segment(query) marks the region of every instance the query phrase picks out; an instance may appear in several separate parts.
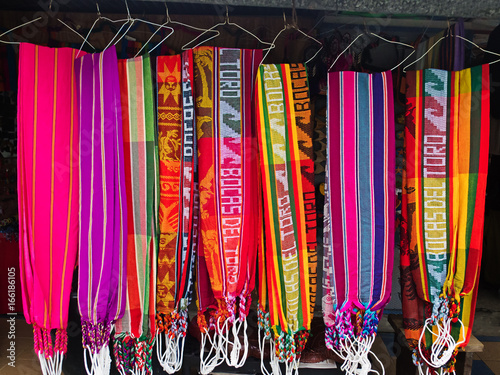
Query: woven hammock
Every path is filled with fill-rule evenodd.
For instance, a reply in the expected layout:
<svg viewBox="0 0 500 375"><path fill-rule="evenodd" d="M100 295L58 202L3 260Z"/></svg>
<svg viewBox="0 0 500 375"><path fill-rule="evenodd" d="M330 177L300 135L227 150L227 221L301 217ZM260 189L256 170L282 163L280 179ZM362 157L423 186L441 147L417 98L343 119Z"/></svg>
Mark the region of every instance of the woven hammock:
<svg viewBox="0 0 500 375"><path fill-rule="evenodd" d="M211 372L215 366L225 360L229 366L241 367L245 362L248 348L246 330L246 318L250 305L255 273L255 262L258 242L255 233L259 226L258 180L254 179L257 172L256 137L252 119L252 90L258 64L262 56L262 51L207 47L198 47L193 50L195 105L197 128L199 165L200 215L200 251L203 255L208 272L212 291L217 302L217 308L211 316L214 321L207 323L204 309L200 310L198 320L202 334L202 344L206 342L210 326L215 326L216 343L211 344L217 355L212 359L203 358L204 345L202 345L201 366L201 373ZM244 344L240 343L238 335L243 327ZM229 354L229 345L233 348Z"/></svg>
<svg viewBox="0 0 500 375"><path fill-rule="evenodd" d="M77 253L78 231L78 172L79 168L78 149L79 128L75 70L74 65L76 50L65 48L56 49L21 43L19 53L18 132L18 185L20 273L24 313L27 323L33 325L34 347L44 375L61 373L63 357L67 350L67 322L72 279ZM55 343L51 337L51 331L55 329Z"/></svg>
<svg viewBox="0 0 500 375"><path fill-rule="evenodd" d="M192 87L193 72L192 51L188 50L181 55L163 56L157 58L158 106L158 133L160 160L160 248L158 260L157 318L158 332L157 356L164 370L171 374L180 370L183 360L183 351L187 328L188 306L191 302L194 268L196 257L198 218L197 160L194 106Z"/></svg>
<svg viewBox="0 0 500 375"><path fill-rule="evenodd" d="M406 157L403 181L403 199L401 245L401 266L404 326L407 339L414 352L414 362L420 369L424 366L443 369L448 372L454 372L455 358L458 347L467 345L471 333L477 293L482 246L485 192L488 161L489 127L489 65L484 65L455 72L432 69L407 73L407 108L405 138Z"/></svg>
<svg viewBox="0 0 500 375"><path fill-rule="evenodd" d="M316 280L316 221L313 176L314 175L312 141L313 132L307 75L304 64L261 65L258 72L255 96L263 194L264 239L259 256L259 331L264 330L264 340L271 337L271 366L274 374L281 373L279 362L285 363L287 375L297 370L300 357L308 337L315 302ZM269 373L261 362L262 373ZM259 345L263 354L263 344L259 338Z"/></svg>
<svg viewBox="0 0 500 375"><path fill-rule="evenodd" d="M157 212L157 175L158 169L152 81L149 54L141 57L118 61L118 66L121 94L121 104L126 196L128 209L127 256L126 305L123 317L117 321L114 339L114 354L117 368L121 374L152 374L152 351L156 329L155 323L156 269L157 239L156 234Z"/></svg>
<svg viewBox="0 0 500 375"><path fill-rule="evenodd" d="M341 368L348 374L366 373L371 367L368 356L377 331L379 317L390 298L394 251L395 197L395 139L391 72L371 74L344 71L328 73L328 139L326 173L324 232L324 285L323 310L326 327L325 344L345 361Z"/></svg>
<svg viewBox="0 0 500 375"><path fill-rule="evenodd" d="M88 374L108 374L110 369L109 340L115 321L123 317L126 305L127 247L127 204L124 163L120 92L116 51L113 46L101 53L85 55L76 60L80 121L80 217L78 289L78 302L82 323L82 331L85 365Z"/></svg>

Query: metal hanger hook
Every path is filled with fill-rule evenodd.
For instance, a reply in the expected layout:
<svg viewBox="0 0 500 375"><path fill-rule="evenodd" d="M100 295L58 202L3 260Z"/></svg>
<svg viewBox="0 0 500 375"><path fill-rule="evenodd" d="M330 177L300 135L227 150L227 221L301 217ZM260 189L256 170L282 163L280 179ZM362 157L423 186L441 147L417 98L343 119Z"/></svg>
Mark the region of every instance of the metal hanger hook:
<svg viewBox="0 0 500 375"><path fill-rule="evenodd" d="M128 19L130 20L132 19L129 8L127 0L123 0L125 1L125 7L126 5Z"/></svg>
<svg viewBox="0 0 500 375"><path fill-rule="evenodd" d="M52 11L52 6L53 0L50 0L49 7L49 11Z"/></svg>
<svg viewBox="0 0 500 375"><path fill-rule="evenodd" d="M97 14L100 19L101 15L101 14L98 2L96 0Z"/></svg>
<svg viewBox="0 0 500 375"><path fill-rule="evenodd" d="M225 20L225 23L228 24L229 22L228 7L226 4Z"/></svg>
<svg viewBox="0 0 500 375"><path fill-rule="evenodd" d="M166 23L170 23L171 21L170 14L169 16L169 11L168 7L167 2L163 3L165 4L166 14Z"/></svg>

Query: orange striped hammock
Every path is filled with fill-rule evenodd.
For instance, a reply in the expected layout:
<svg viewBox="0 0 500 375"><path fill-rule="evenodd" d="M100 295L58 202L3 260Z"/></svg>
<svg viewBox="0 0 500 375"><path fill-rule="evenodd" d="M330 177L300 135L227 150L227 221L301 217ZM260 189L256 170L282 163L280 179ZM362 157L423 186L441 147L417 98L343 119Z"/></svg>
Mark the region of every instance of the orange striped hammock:
<svg viewBox="0 0 500 375"><path fill-rule="evenodd" d="M284 363L288 375L296 370L308 337L315 304L316 288L316 218L313 177L312 138L313 134L307 73L304 64L260 65L257 76L255 102L263 192L264 228L265 238L262 242L262 249L259 253L259 307L258 311L259 331L264 330L264 338L258 342L262 353L265 339L271 338L271 364L274 375L280 373L279 362ZM268 374L262 362L261 356L261 372Z"/></svg>
<svg viewBox="0 0 500 375"><path fill-rule="evenodd" d="M407 339L414 352L414 361L416 365L432 368L442 368L449 372L453 372L458 347L467 345L472 328L477 292L482 246L485 193L488 159L489 133L489 65L485 65L454 72L431 69L407 73L407 107L405 137L406 163L403 178L403 216L401 238L401 270L404 326Z"/></svg>

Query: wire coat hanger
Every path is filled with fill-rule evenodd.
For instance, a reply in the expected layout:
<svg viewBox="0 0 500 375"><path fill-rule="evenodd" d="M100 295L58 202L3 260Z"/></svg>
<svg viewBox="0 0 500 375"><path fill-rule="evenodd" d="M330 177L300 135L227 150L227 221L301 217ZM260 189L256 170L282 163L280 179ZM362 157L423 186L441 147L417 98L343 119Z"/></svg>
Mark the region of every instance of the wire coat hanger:
<svg viewBox="0 0 500 375"><path fill-rule="evenodd" d="M0 41L1 43L10 44L15 44L19 45L20 43L21 42L17 42L5 41L1 40L2 37L7 34L19 28L21 28L27 25L35 22L43 18L40 16L35 19L28 21L22 24L8 30L0 35ZM50 12L52 9L52 4L53 0L50 0L49 6L48 8Z"/></svg>
<svg viewBox="0 0 500 375"><path fill-rule="evenodd" d="M452 36L452 34L449 28L450 27L448 27L446 35L444 35L437 40L430 48L428 48L426 52L409 64L407 65L403 68L403 72L406 73L407 69L407 68L416 63L422 59L438 44L444 39L448 37L448 36Z"/></svg>
<svg viewBox="0 0 500 375"><path fill-rule="evenodd" d="M95 52L96 50L96 49L89 41L84 38L82 34L81 34L66 23L59 18L57 18L57 21L61 23L74 33L78 35L84 42L82 43L87 43ZM51 10L51 3L49 6L49 10ZM52 4L52 1L51 2Z"/></svg>
<svg viewBox="0 0 500 375"><path fill-rule="evenodd" d="M323 48L323 44L320 41L304 32L297 26L298 22L297 21L297 17L295 4L295 0L292 0L292 24L287 24L285 12L283 10L284 28L280 30L273 40L271 46L263 57L259 65L261 65L271 50L276 47L275 43L278 38L280 34L289 29L294 29L302 34L306 37L312 40L320 45L320 47L316 53L309 59L305 62L305 66L316 57Z"/></svg>
<svg viewBox="0 0 500 375"><path fill-rule="evenodd" d="M162 27L167 25L170 24L175 24L190 28L194 30L201 31L204 33L208 31L207 29L200 28L180 22L172 20L169 14L167 3L165 1L166 15L166 22L161 25L160 26L151 36L145 43L139 51L138 54L140 53ZM170 35L170 34L165 37L157 44L151 49L149 50L149 54L150 53L162 44ZM218 36L220 34L218 31L214 30L209 31L215 34L214 37Z"/></svg>
<svg viewBox="0 0 500 375"><path fill-rule="evenodd" d="M372 32L368 32L366 29L365 31L357 36L336 58L330 66L328 70L329 71L331 70L341 56L362 36L367 35L371 35L376 37L386 42L393 44L401 45L408 48L412 48L413 50L410 54L390 70L392 71L399 67L401 65L416 52L415 47L409 44L397 41L392 41Z"/></svg>
<svg viewBox="0 0 500 375"><path fill-rule="evenodd" d="M115 45L121 41L123 37L127 34L133 25L136 21L144 23L150 25L158 27L158 28L153 35L160 29L163 28L170 30L169 34L162 40L166 40L169 37L174 33L174 29L168 26L149 21L141 18L132 18L129 9L127 0L125 0L125 4L127 11L127 17L129 25L128 27L122 35L115 41L114 45ZM147 43L146 42L134 57L137 57Z"/></svg>
<svg viewBox="0 0 500 375"><path fill-rule="evenodd" d="M1 34L0 34L0 42L6 44L11 44L18 45L21 43L19 42L5 41L1 39L4 35L8 34L15 30L23 27L27 25L35 22L42 19L42 17L40 16L35 19L28 21L20 25L14 27ZM49 4L49 10L51 10L52 4L52 0L51 0Z"/></svg>
<svg viewBox="0 0 500 375"><path fill-rule="evenodd" d="M96 19L93 23L80 47L77 56L76 54L77 59L79 55L83 47L83 46L87 41L96 24L100 21L103 20L113 23L123 22L119 29L115 35L104 49L105 50L110 46L113 41L123 28L124 26L128 24L129 19L112 20L107 17L101 15L101 14L98 3L96 0L97 13L97 17Z"/></svg>
<svg viewBox="0 0 500 375"><path fill-rule="evenodd" d="M84 38L82 34L81 34L77 31L73 29L73 28L63 21L61 19L57 18L57 22L58 21L61 23L74 33L76 34L84 40L84 43L87 43L95 52L96 50L96 49L89 41Z"/></svg>
<svg viewBox="0 0 500 375"><path fill-rule="evenodd" d="M76 34L94 49L94 51L96 50L94 46L87 40L77 31L63 21L59 18L57 18L57 22L58 21L68 28L70 30ZM53 0L50 0L49 6L48 8L51 13L52 11L52 6Z"/></svg>
<svg viewBox="0 0 500 375"><path fill-rule="evenodd" d="M1 37L17 29L29 24L37 21L41 19L43 17L39 17L37 18L32 20L24 23L11 29L0 35L0 42L8 44L20 44L20 42L15 42L5 41L1 40ZM85 39L82 35L72 28L67 24L65 22L58 18L57 20L64 25L69 29L72 31L85 41ZM48 7L49 11L52 11L52 4L53 0L51 0ZM95 48L90 42L86 41L91 47L95 50Z"/></svg>
<svg viewBox="0 0 500 375"><path fill-rule="evenodd" d="M406 72L406 69L412 65L419 61L424 57L439 43L444 39L449 36L454 36L467 42L471 44L481 50L482 52L491 54L500 57L500 53L498 53L484 49L472 41L459 35L453 35L450 28L448 28L448 33L440 38L421 56L403 68L403 72L407 73ZM500 58L496 60L488 63L490 65L500 62Z"/></svg>
<svg viewBox="0 0 500 375"><path fill-rule="evenodd" d="M1 39L4 35L8 34L15 30L23 27L27 25L35 22L42 19L41 15L40 17L37 18L26 22L20 25L14 27L1 34L0 33L0 41L1 43L10 44L20 44L20 42L5 41Z"/></svg>
<svg viewBox="0 0 500 375"><path fill-rule="evenodd" d="M201 37L208 32L215 32L218 34L211 36L211 37L200 42L191 48L195 48L206 42L215 38L220 35L220 32L214 29L220 26L228 25L236 27L250 35L256 39L262 44L269 46L263 50L268 50L273 48L273 44L262 40L257 36L248 30L244 28L236 23L229 21L228 11L228 7L226 5L225 21L216 24L210 28L205 30L204 32L182 46L182 50L186 50L189 49L188 45L199 39Z"/></svg>

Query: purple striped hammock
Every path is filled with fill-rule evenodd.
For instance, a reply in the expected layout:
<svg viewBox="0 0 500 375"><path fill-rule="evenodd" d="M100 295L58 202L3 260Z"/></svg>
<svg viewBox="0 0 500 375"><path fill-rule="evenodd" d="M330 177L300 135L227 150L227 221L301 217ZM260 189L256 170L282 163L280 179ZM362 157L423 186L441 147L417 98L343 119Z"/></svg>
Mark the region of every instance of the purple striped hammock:
<svg viewBox="0 0 500 375"><path fill-rule="evenodd" d="M395 174L395 150L392 81L390 72L370 74L343 71L328 73L328 136L324 228L324 244L325 248L323 286L324 291L323 302L324 319L326 326L326 345L344 359L343 370L350 375L370 368L368 355L376 334L379 318L384 307L390 299L394 244Z"/></svg>
<svg viewBox="0 0 500 375"><path fill-rule="evenodd" d="M127 214L120 93L118 77L118 66L115 47L113 46L103 52L86 55L76 60L76 68L80 114L80 242L78 284L78 303L81 316L85 366L88 374L108 374L110 368L109 343L110 335L116 320L123 317L126 301L126 274Z"/></svg>

